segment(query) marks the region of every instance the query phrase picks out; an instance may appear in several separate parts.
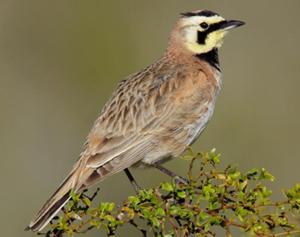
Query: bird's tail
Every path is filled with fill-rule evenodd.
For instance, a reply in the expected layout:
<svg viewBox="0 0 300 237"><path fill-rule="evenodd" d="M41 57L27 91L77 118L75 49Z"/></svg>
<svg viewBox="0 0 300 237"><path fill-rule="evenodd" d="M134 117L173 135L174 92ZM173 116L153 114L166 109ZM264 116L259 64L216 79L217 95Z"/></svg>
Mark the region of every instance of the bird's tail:
<svg viewBox="0 0 300 237"><path fill-rule="evenodd" d="M31 222L26 228L25 230L40 231L45 227L67 202L70 198L70 193L74 186L75 177L76 179L74 172L71 172L71 173L64 181L57 190L49 199L43 206L39 212L36 215Z"/></svg>

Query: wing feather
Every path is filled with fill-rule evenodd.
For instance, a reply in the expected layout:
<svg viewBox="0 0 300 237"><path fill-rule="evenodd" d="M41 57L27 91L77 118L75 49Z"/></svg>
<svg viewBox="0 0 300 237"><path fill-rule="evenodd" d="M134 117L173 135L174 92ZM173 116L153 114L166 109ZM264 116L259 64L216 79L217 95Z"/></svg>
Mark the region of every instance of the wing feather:
<svg viewBox="0 0 300 237"><path fill-rule="evenodd" d="M176 110L170 102L172 91L176 87L170 84L170 80L166 80L166 76L160 80L158 76L149 76L147 69L144 74L140 74L136 77L134 76L125 81L122 81L119 85L111 100L105 106L88 137L85 150L82 156L87 157L87 166L91 168L96 168L103 165L117 157L126 155L126 159L131 160L128 155L137 153L145 155L145 150L148 150L151 145L151 140L155 140L155 137L160 129L165 128L164 124L175 116ZM119 167L124 169L123 164ZM168 78L173 77L170 74Z"/></svg>
<svg viewBox="0 0 300 237"><path fill-rule="evenodd" d="M206 93L214 93L214 86L208 82L206 74L201 71L196 71L197 78L193 77L184 77L184 72L182 68L170 68L170 64L165 66L161 62L159 68L154 68L152 72L148 69L130 77L126 80L121 82L112 97L105 106L88 137L87 144L83 156L86 160L86 165L91 168L96 168L102 166L118 157L126 156L126 159L130 160L129 155L131 151L135 151L140 154L144 154L143 149L147 150L150 146L163 140L168 144L178 144L180 152L184 148L188 135L188 124L194 124L199 118L199 114L204 114L201 111L206 109L206 105L211 96ZM129 166L133 164L124 160L117 165L124 168L123 161ZM180 130L180 136L175 132ZM191 111L192 107L196 111Z"/></svg>

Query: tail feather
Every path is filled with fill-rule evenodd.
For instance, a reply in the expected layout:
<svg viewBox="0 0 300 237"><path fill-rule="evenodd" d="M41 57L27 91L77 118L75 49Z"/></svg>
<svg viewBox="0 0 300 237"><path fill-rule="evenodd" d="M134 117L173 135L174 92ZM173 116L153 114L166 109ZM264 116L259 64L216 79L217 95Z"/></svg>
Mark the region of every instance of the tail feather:
<svg viewBox="0 0 300 237"><path fill-rule="evenodd" d="M71 173L60 186L57 190L43 206L39 212L36 215L31 222L24 230L40 231L45 227L60 210L67 202L70 198L70 193L73 187L73 180L74 176L72 175L75 173Z"/></svg>
<svg viewBox="0 0 300 237"><path fill-rule="evenodd" d="M44 205L41 209L36 215L29 225L25 230L40 231L45 227L60 210L67 202L70 198L70 194L71 190L72 190L78 193L84 189L93 185L98 182L102 181L109 176L114 174L130 166L139 160L141 160L147 150L150 150L150 146L142 149L143 153L138 150L140 149L132 149L130 153L126 153L128 160L128 156L130 162L121 162L121 165L115 165L116 158L118 162L127 157L125 156L117 157L104 164L97 168L98 169L82 166L81 167L81 162L76 163L73 169L70 174L60 186L57 190Z"/></svg>
<svg viewBox="0 0 300 237"><path fill-rule="evenodd" d="M42 215L37 219L36 219L30 223L30 225L25 228L26 232L28 230L37 231L41 231L53 218L60 210L66 203L70 198L70 192L67 192L62 198L57 201Z"/></svg>

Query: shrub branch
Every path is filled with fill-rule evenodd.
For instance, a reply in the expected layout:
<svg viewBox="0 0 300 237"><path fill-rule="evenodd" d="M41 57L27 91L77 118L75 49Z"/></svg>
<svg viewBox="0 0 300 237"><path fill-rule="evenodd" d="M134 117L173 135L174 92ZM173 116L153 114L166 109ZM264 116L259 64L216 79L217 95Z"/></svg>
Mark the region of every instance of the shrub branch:
<svg viewBox="0 0 300 237"><path fill-rule="evenodd" d="M94 193L91 197L87 196L86 191L80 194L71 193L72 197L60 217L53 218L49 232L45 233L46 237L58 237L66 235L72 236L78 233L85 233L93 229L104 230L107 236L115 236L119 228L126 225L134 227L143 236L162 236L166 237L179 236L215 236L220 233L220 227L224 232L220 236L232 237L234 228L250 236L267 237L300 236L300 225L298 221L300 208L300 183L292 188L283 192L283 200L272 201L272 191L266 187L267 182L274 182L274 177L264 169L252 169L247 172L241 172L236 167L228 166L224 169L219 169L220 155L214 149L213 151L196 153L190 151L182 158L190 162L187 174L188 184L179 183L174 181L161 183L158 187L140 190L137 195L128 197L120 206L112 202L102 202L94 204L99 190Z"/></svg>

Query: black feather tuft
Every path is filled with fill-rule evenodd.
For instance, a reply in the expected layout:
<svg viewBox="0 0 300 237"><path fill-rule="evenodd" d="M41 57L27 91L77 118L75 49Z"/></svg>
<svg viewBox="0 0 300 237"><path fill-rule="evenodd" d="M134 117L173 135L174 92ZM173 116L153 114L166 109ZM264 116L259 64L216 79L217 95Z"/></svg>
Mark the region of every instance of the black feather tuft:
<svg viewBox="0 0 300 237"><path fill-rule="evenodd" d="M210 51L206 53L201 54L197 54L196 57L199 59L204 61L208 63L212 66L219 71L220 71L219 59L218 54L218 50L219 49L215 48Z"/></svg>
<svg viewBox="0 0 300 237"><path fill-rule="evenodd" d="M201 16L209 17L213 16L217 16L220 15L216 13L208 10L201 10L203 11L195 12L190 12L182 13L180 14L184 17Z"/></svg>

